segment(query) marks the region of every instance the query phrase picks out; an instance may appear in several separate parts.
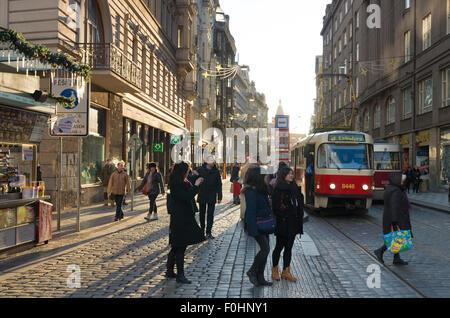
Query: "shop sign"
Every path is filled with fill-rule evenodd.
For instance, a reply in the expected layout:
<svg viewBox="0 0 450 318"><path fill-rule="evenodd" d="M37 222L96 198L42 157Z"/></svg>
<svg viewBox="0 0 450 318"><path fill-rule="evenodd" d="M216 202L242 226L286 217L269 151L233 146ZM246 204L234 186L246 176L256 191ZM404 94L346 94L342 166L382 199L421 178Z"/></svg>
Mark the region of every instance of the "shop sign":
<svg viewBox="0 0 450 318"><path fill-rule="evenodd" d="M163 151L163 143L154 143L153 146L153 152L160 153L164 152Z"/></svg>
<svg viewBox="0 0 450 318"><path fill-rule="evenodd" d="M409 135L403 135L399 140L399 144L402 146L407 146L408 148L409 144Z"/></svg>
<svg viewBox="0 0 450 318"><path fill-rule="evenodd" d="M51 135L54 136L87 136L89 132L89 121L88 117L89 113L89 97L90 87L87 83L79 81L78 82L68 78L55 78L52 82L52 94L55 96L61 96L74 99L76 101L71 105L57 105L57 116L52 120Z"/></svg>
<svg viewBox="0 0 450 318"><path fill-rule="evenodd" d="M33 149L33 145L22 145L22 160L25 161L33 161L34 155Z"/></svg>
<svg viewBox="0 0 450 318"><path fill-rule="evenodd" d="M425 146L429 145L430 139L430 132L428 129L427 131L423 131L419 132L416 136L416 144L420 146Z"/></svg>
<svg viewBox="0 0 450 318"><path fill-rule="evenodd" d="M42 139L43 133L46 129L48 116L28 111L23 111L7 107L0 107L0 141L16 143L39 143Z"/></svg>

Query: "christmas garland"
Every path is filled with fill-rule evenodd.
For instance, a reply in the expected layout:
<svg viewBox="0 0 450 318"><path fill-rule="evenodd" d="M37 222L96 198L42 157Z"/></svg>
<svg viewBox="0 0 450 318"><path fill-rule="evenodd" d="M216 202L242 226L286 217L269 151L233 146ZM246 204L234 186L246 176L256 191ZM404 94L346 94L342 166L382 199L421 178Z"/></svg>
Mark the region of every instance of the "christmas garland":
<svg viewBox="0 0 450 318"><path fill-rule="evenodd" d="M10 49L17 50L28 58L38 59L42 62L51 64L55 68L59 66L62 66L70 72L83 77L88 81L90 77L91 68L87 65L75 63L67 53L62 54L51 52L48 48L42 45L34 45L25 40L22 34L10 29L0 29L0 42L10 42Z"/></svg>
<svg viewBox="0 0 450 318"><path fill-rule="evenodd" d="M70 98L62 96L58 96L50 95L50 98L54 99L59 104L64 107L71 107L73 106L75 102L75 98Z"/></svg>

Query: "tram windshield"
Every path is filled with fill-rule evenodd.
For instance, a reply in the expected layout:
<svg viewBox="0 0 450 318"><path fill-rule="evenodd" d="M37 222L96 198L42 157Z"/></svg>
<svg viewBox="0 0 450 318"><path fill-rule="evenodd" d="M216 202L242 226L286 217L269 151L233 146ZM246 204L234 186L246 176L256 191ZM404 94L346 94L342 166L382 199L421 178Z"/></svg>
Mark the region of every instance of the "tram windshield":
<svg viewBox="0 0 450 318"><path fill-rule="evenodd" d="M382 171L384 171L401 170L400 165L400 153L398 152L375 152L374 155L375 170Z"/></svg>
<svg viewBox="0 0 450 318"><path fill-rule="evenodd" d="M372 169L370 159L371 158L370 153L372 151L370 146L366 144L360 145L352 145L330 144L324 144L320 146L318 154L318 169L354 169L359 170L368 169Z"/></svg>

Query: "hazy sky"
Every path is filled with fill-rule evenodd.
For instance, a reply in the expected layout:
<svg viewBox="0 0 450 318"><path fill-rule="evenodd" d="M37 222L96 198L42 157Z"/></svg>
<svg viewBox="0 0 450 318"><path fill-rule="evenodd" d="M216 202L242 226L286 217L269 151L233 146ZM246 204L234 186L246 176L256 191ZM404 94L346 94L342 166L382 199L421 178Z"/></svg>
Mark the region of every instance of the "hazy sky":
<svg viewBox="0 0 450 318"><path fill-rule="evenodd" d="M322 55L322 39L320 35L326 6L332 0L219 0L224 13L230 16L230 31L235 39L239 57L239 64L250 65L250 79L255 81L257 90L266 95L266 100L269 106L269 122L275 114L281 98L285 113L291 116L291 132L305 133L309 132L310 118L313 111L315 94L315 55Z"/></svg>

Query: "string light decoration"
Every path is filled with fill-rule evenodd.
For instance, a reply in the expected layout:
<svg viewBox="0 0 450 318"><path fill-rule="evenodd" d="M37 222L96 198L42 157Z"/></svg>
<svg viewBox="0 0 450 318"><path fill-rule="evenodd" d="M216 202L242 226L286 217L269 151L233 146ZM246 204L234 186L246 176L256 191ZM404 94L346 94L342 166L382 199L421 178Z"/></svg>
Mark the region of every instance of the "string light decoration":
<svg viewBox="0 0 450 318"><path fill-rule="evenodd" d="M206 78L211 77L219 78L224 79L234 79L236 75L237 75L239 70L243 69L242 67L238 65L234 65L231 67L222 67L221 65L217 65L215 69L209 69L201 65L200 68L203 71L202 76Z"/></svg>
<svg viewBox="0 0 450 318"><path fill-rule="evenodd" d="M401 56L397 57L393 57L373 60L361 61L355 62L358 63L359 72L362 76L366 76L370 73L385 73L393 71L402 65L402 61L406 60L406 56Z"/></svg>

